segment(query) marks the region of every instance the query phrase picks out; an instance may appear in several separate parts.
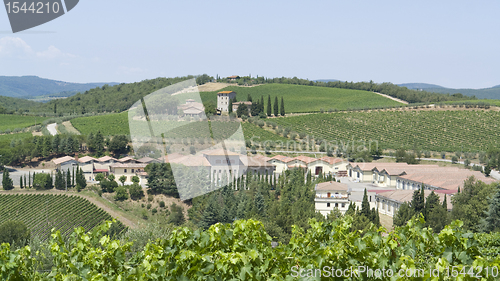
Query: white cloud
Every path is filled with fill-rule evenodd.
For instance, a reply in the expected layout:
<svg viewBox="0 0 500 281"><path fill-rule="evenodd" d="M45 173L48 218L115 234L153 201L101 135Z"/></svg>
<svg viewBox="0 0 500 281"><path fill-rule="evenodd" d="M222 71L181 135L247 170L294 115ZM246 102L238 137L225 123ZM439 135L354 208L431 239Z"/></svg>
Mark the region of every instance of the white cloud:
<svg viewBox="0 0 500 281"><path fill-rule="evenodd" d="M30 58L50 60L62 58L73 58L78 57L72 54L63 52L54 46L50 46L45 50L39 51L35 51L22 39L18 37L5 37L0 39L0 57L21 58Z"/></svg>
<svg viewBox="0 0 500 281"><path fill-rule="evenodd" d="M16 37L3 37L5 38L0 38L0 56L17 57L23 57L28 56L33 54L33 50L32 49L25 41L20 38Z"/></svg>

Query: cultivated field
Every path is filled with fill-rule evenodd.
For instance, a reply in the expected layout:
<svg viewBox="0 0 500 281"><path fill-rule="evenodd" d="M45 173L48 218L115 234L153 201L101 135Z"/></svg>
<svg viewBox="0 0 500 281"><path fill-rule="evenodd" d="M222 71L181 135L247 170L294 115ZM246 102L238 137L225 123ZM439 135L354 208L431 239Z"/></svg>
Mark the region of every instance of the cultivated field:
<svg viewBox="0 0 500 281"><path fill-rule="evenodd" d="M4 132L7 130L13 131L16 129L20 129L32 126L36 125L35 124L35 118L38 125L39 125L45 120L50 118L48 117L41 117L14 115L0 114L0 132Z"/></svg>
<svg viewBox="0 0 500 281"><path fill-rule="evenodd" d="M220 90L229 90L237 92L237 101L246 101L249 93L254 101L263 97L267 109L268 96L269 94L274 105L276 95L280 101L282 96L284 99L286 113L320 112L320 111L374 108L397 106L403 105L403 104L371 92L366 91L310 86L279 84L266 84L255 87L246 87L230 86ZM212 92L201 92L200 94L203 101L211 100L216 102L217 91Z"/></svg>
<svg viewBox="0 0 500 281"><path fill-rule="evenodd" d="M13 220L18 220L24 222L30 230L32 236L37 236L42 239L46 239L50 237L50 230L53 228L60 230L62 235L66 236L72 232L74 228L82 226L87 231L107 220L113 220L110 215L87 200L78 196L54 195L43 194L17 195L12 195L0 194L0 224L6 221ZM117 221L120 231L125 228L121 222Z"/></svg>
<svg viewBox="0 0 500 281"><path fill-rule="evenodd" d="M295 132L308 134L315 137L331 141L339 141L377 140L383 149L397 149L403 147L410 149L415 148L434 151L485 151L490 147L497 147L500 143L500 112L479 110L462 111L458 110L434 111L383 111L361 112L345 112L305 115L273 119L279 126L291 128Z"/></svg>

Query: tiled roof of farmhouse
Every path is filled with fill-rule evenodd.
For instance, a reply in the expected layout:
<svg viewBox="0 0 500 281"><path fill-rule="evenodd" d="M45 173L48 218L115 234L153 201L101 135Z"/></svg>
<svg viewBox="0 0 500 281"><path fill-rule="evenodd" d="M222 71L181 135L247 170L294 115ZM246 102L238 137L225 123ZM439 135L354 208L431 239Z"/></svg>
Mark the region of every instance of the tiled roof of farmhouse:
<svg viewBox="0 0 500 281"><path fill-rule="evenodd" d="M427 185L438 187L450 190L456 190L460 187L462 187L465 180L471 176L474 176L474 178L488 184L494 182L495 180L489 177L485 177L482 173L478 171L474 171L466 169L462 169L454 167L442 167L435 169L424 169L408 173L406 175L400 176L400 178L408 180L415 182L420 182Z"/></svg>
<svg viewBox="0 0 500 281"><path fill-rule="evenodd" d="M116 161L118 161L124 163L122 162L126 162L132 160L136 161L135 160L135 159L129 156L128 156L121 158Z"/></svg>
<svg viewBox="0 0 500 281"><path fill-rule="evenodd" d="M262 159L262 160L267 162L268 161L272 159L268 157L263 155L258 154L252 157L255 159Z"/></svg>
<svg viewBox="0 0 500 281"><path fill-rule="evenodd" d="M385 171L387 174L392 175L401 175L405 173L407 174L419 171L430 169L436 169L440 167L437 165L408 165L406 166L391 166L383 167L383 168L376 166L373 170L377 169L380 173L381 172Z"/></svg>
<svg viewBox="0 0 500 281"><path fill-rule="evenodd" d="M115 164L111 164L110 167L117 168L144 168L148 165L144 163L113 163Z"/></svg>
<svg viewBox="0 0 500 281"><path fill-rule="evenodd" d="M58 158L52 160L54 164L56 164L57 165L68 161L75 160L73 157L69 156L66 156Z"/></svg>
<svg viewBox="0 0 500 281"><path fill-rule="evenodd" d="M292 159L297 160L298 160L303 162L307 164L308 164L314 161L318 161L316 160L318 159L306 156L298 156Z"/></svg>
<svg viewBox="0 0 500 281"><path fill-rule="evenodd" d="M218 94L227 94L235 92L233 91L222 91L218 92Z"/></svg>
<svg viewBox="0 0 500 281"><path fill-rule="evenodd" d="M109 156L106 156L96 159L100 162L105 162L111 160L117 161L118 160L114 158Z"/></svg>
<svg viewBox="0 0 500 281"><path fill-rule="evenodd" d="M377 193L376 197L384 197L388 199L396 201L400 203L409 202L411 202L414 191L415 190L395 190L393 191L389 191ZM444 193L441 193L434 191L439 197L440 202L442 203L444 199L445 195ZM446 196L447 200L447 205L450 210L452 205L451 202L451 197L452 196L448 195ZM432 192L431 190L424 190L424 197L427 198Z"/></svg>
<svg viewBox="0 0 500 281"><path fill-rule="evenodd" d="M247 166L250 167L274 167L274 165L267 163L265 159L258 157L247 157Z"/></svg>
<svg viewBox="0 0 500 281"><path fill-rule="evenodd" d="M337 163L339 163L344 161L342 158L338 158L325 156L325 157L320 158L319 160L325 161L326 162L330 164L331 165Z"/></svg>
<svg viewBox="0 0 500 281"><path fill-rule="evenodd" d="M174 159L179 158L185 156L179 153L171 153L169 154L165 155L167 156L161 157L166 161L164 162L168 162Z"/></svg>
<svg viewBox="0 0 500 281"><path fill-rule="evenodd" d="M226 155L233 156L239 156L240 154L233 152L229 150L219 149L215 149L213 150L205 150L200 152L204 155L207 155L224 156Z"/></svg>
<svg viewBox="0 0 500 281"><path fill-rule="evenodd" d="M352 167L358 167L363 171L369 171L374 169L375 168L379 169L379 171L386 168L393 167L405 167L409 165L406 163L381 163L367 162L351 163L353 162L349 163Z"/></svg>
<svg viewBox="0 0 500 281"><path fill-rule="evenodd" d="M330 182L325 182L317 184L315 188L315 190L326 191L346 191L348 190L348 186L345 184L334 181L328 181Z"/></svg>
<svg viewBox="0 0 500 281"><path fill-rule="evenodd" d="M83 157L78 159L78 162L82 163L86 163L92 161L92 160L95 161L98 159L89 156L85 156Z"/></svg>
<svg viewBox="0 0 500 281"><path fill-rule="evenodd" d="M209 162L205 157L196 155L186 155L188 156L179 157L168 161L171 163L180 164L181 164L185 166L203 166L207 167L211 166Z"/></svg>

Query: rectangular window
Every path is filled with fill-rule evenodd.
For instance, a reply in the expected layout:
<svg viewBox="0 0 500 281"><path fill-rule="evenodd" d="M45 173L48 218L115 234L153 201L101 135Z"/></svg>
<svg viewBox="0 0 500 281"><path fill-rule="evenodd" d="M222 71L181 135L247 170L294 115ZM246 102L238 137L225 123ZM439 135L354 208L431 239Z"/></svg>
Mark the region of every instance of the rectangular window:
<svg viewBox="0 0 500 281"><path fill-rule="evenodd" d="M330 207L330 203L327 203L327 207Z"/></svg>
<svg viewBox="0 0 500 281"><path fill-rule="evenodd" d="M345 203L342 203L341 207L344 208L345 208Z"/></svg>
<svg viewBox="0 0 500 281"><path fill-rule="evenodd" d="M127 169L124 169L124 173L127 173Z"/></svg>
<svg viewBox="0 0 500 281"><path fill-rule="evenodd" d="M335 208L338 208L338 203L335 203Z"/></svg>
<svg viewBox="0 0 500 281"><path fill-rule="evenodd" d="M134 173L134 169L131 169L131 173Z"/></svg>

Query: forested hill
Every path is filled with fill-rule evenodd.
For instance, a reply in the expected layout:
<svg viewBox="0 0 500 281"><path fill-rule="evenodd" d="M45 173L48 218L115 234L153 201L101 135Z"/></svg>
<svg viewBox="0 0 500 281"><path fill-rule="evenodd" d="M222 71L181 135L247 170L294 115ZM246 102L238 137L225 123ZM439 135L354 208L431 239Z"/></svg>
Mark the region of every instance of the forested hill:
<svg viewBox="0 0 500 281"><path fill-rule="evenodd" d="M403 84L397 84L402 87L405 87L412 90L425 90L425 91L452 95L460 93L460 94L468 96L473 97L473 96L479 99L500 99L500 85L495 86L488 88L477 89L457 88L448 88L437 85L432 84L420 83L407 83Z"/></svg>
<svg viewBox="0 0 500 281"><path fill-rule="evenodd" d="M91 89L86 91L64 99L56 99L44 104L37 103L37 106L33 106L29 111L33 113L43 113L54 114L54 110L58 114L72 114L112 112L121 112L126 110L143 97L157 90L165 87L188 79L195 78L195 76L183 76L185 77L165 78L158 78L127 84L123 83L118 85L112 86L105 85L101 87ZM426 103L446 101L471 100L471 98L458 94L454 95L412 90L389 83L377 84L373 82L360 82L356 83L350 82L333 81L327 82L318 82L295 78L267 78L259 77L255 78L243 77L234 83L239 85L264 84L282 84L311 86L311 91L314 91L313 87L321 87L357 90L382 93L413 103ZM214 79L207 75L197 76L197 83L202 84ZM230 82L219 78L218 80L222 82Z"/></svg>
<svg viewBox="0 0 500 281"><path fill-rule="evenodd" d="M90 112L100 113L103 112L121 112L126 110L143 97L157 90L182 81L193 78L195 76L185 76L187 77L163 78L159 78L126 84L124 83L113 86L109 86L105 85L99 88L94 88L89 90L64 99L51 100L50 102L42 104L30 110L31 112L40 113L53 113L56 104L56 114L76 114L82 114Z"/></svg>
<svg viewBox="0 0 500 281"><path fill-rule="evenodd" d="M38 96L46 96L63 92L70 93L81 92L108 84L109 85L115 85L118 83L73 83L54 80L46 79L35 76L0 76L0 95L2 96L24 98L30 98Z"/></svg>
<svg viewBox="0 0 500 281"><path fill-rule="evenodd" d="M18 98L14 98L10 97L0 96L0 114L8 113L9 114L14 112L15 111L26 111L39 105L39 103L32 101L27 100Z"/></svg>

